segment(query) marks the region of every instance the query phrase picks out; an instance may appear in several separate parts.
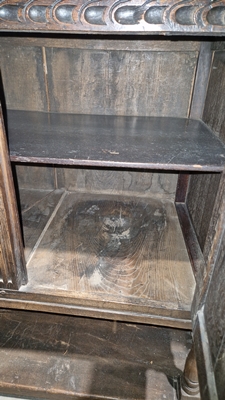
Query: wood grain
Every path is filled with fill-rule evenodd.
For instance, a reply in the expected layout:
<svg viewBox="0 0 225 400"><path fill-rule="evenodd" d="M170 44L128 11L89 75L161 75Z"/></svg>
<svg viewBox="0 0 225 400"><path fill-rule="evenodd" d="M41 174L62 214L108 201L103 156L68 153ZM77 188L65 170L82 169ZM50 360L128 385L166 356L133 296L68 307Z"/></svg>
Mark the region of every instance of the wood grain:
<svg viewBox="0 0 225 400"><path fill-rule="evenodd" d="M0 62L2 78L7 107L11 109L28 110L38 110L43 111L47 110L47 101L46 96L44 76L42 62L43 64L41 47L23 47L25 46L12 47L5 46L0 44Z"/></svg>
<svg viewBox="0 0 225 400"><path fill-rule="evenodd" d="M0 212L1 216L0 221L0 287L18 289L23 284L27 282L27 278L20 227L15 195L8 151L5 132L4 128L2 112L0 107Z"/></svg>
<svg viewBox="0 0 225 400"><path fill-rule="evenodd" d="M207 237L211 218L213 209L215 202L216 197L220 182L221 174L192 174L189 185L189 190L187 198L187 205L198 239L202 251L204 251L205 242ZM206 263L207 261L207 254L206 256Z"/></svg>
<svg viewBox="0 0 225 400"><path fill-rule="evenodd" d="M122 170L102 169L85 169L69 167L65 168L57 168L57 184L58 188L65 188L70 191L82 192L99 193L141 196L146 197L152 194L155 196L164 196L168 198L174 199L176 188L177 174L169 173L161 173L146 171L139 172L131 170L127 171Z"/></svg>
<svg viewBox="0 0 225 400"><path fill-rule="evenodd" d="M208 343L208 336L203 309L200 309L197 314L196 323L195 328L193 333L195 350L197 361L198 373L200 388L201 398L205 400L211 400L218 399L218 397L215 379L214 370L211 357L210 349Z"/></svg>
<svg viewBox="0 0 225 400"><path fill-rule="evenodd" d="M8 129L10 156L12 161L68 165L141 169L207 171L222 171L225 163L225 147L215 135L200 121L179 118L102 116L13 111L11 109L8 113Z"/></svg>
<svg viewBox="0 0 225 400"><path fill-rule="evenodd" d="M53 166L37 165L20 164L13 163L13 169L15 169L15 174L17 181L17 186L22 189L27 189L27 190L31 189L44 190L52 190L57 189L57 181L55 168Z"/></svg>
<svg viewBox="0 0 225 400"><path fill-rule="evenodd" d="M223 377L224 371L225 341L225 320L223 307L225 300L225 286L224 288L225 276L224 268L225 262L225 214L221 222L222 228L221 242L218 251L213 274L210 282L206 300L204 313L209 342L209 346L211 354L213 367L214 371L218 394L218 399L222 400L224 395L225 385Z"/></svg>
<svg viewBox="0 0 225 400"><path fill-rule="evenodd" d="M20 193L20 203L22 212L23 228L23 234L26 239L25 256L26 260L28 260L29 256L42 232L45 227L61 196L63 192L59 191L50 191L26 190L21 190Z"/></svg>
<svg viewBox="0 0 225 400"><path fill-rule="evenodd" d="M78 318L33 312L11 311L1 310L0 317L0 356L2 361L0 368L0 391L9 395L29 396L41 398L65 399L84 398L105 399L156 400L163 399L166 394L168 400L174 400L176 396L175 385L179 383L180 374L183 368L185 357L190 346L191 338L190 332L180 330L151 327L146 325L130 324L84 318Z"/></svg>
<svg viewBox="0 0 225 400"><path fill-rule="evenodd" d="M202 42L200 48L197 66L196 71L195 81L192 99L191 102L190 117L194 119L202 119L204 109L205 105L205 101L207 93L208 84L212 65L213 52L212 49L212 42Z"/></svg>
<svg viewBox="0 0 225 400"><path fill-rule="evenodd" d="M17 37L0 37L1 49L1 66L6 97L8 107L14 109L34 109L40 111L47 108L47 96L52 99L51 109L60 110L73 110L77 102L80 111L88 110L88 114L93 107L92 100L96 101L93 93L94 83L91 76L98 75L101 67L101 88L105 88L106 103L103 102L98 112L120 114L129 111L132 115L138 112L147 115L163 115L187 115L199 45L198 41L155 40L134 40L124 37L119 40L113 40L106 37L98 38L82 39L69 37L60 39L41 37ZM62 170L57 170L57 175L49 167L40 169L40 175L35 168L21 166L17 168L19 185L28 188L33 188L33 182L42 189L52 189L59 183L59 187L65 187L70 189L74 182L80 180L80 175L85 176L85 172ZM79 66L74 67L74 56L81 53L87 69L91 53L93 57L110 57L109 67L110 75L106 73L105 63L96 60L91 66L90 77L84 74L83 79L77 78L75 72L80 73ZM75 97L72 90L71 81L78 85L85 97L78 98L78 91ZM159 183L158 190L162 192L162 182L168 182L168 176L159 176L153 180ZM118 99L126 93L133 91L132 98L129 104ZM43 55L42 50L46 46L46 52L51 55L47 64L43 64ZM168 63L174 71L173 54L176 59L175 71L173 82L168 69ZM171 175L171 182L170 186L174 188L176 184L176 177ZM128 175L121 179L127 182L131 180L132 171ZM143 83L147 78L149 89L147 94ZM18 81L14 86L11 78L15 73ZM99 178L92 172L91 179L97 183ZM118 83L115 90L114 88L115 74L118 78ZM59 92L59 79L63 79L63 83ZM26 83L23 83L25 78L24 72L25 68L27 72ZM84 180L89 181L89 171L86 171L87 178ZM119 64L124 59L122 71ZM135 173L132 182L137 182ZM130 79L124 78L124 74L128 74ZM118 181L118 192L122 189ZM60 76L61 72L63 66L64 76ZM87 87L89 80L92 90ZM171 106L171 96L173 100L173 110ZM130 73L128 66L124 63L130 63ZM140 193L139 185L138 189L132 188ZM137 175L145 183L145 177L141 178ZM113 176L109 173L108 180ZM70 52L65 48L72 48ZM114 90L114 95L109 95ZM161 86L157 87L159 81ZM138 75L138 79L134 78Z"/></svg>
<svg viewBox="0 0 225 400"><path fill-rule="evenodd" d="M225 118L224 114L225 100L223 94L225 90L225 51L216 51L214 56L211 74L210 77L203 118L203 119L213 130L221 139L221 140L225 142Z"/></svg>
<svg viewBox="0 0 225 400"><path fill-rule="evenodd" d="M180 37L178 41L175 36L165 37L153 36L147 38L143 36L120 34L119 38L115 36L103 35L68 35L51 35L47 34L37 35L30 33L29 34L16 32L17 33L9 32L0 35L0 41L1 45L9 47L16 47L21 46L32 47L61 48L65 49L67 48L89 50L102 50L107 51L116 50L141 52L145 51L164 52L194 52L200 50L201 40L195 39L185 40ZM212 41L214 48L217 42Z"/></svg>
<svg viewBox="0 0 225 400"><path fill-rule="evenodd" d="M80 194L68 194L28 265L29 275L29 284L22 290L26 292L48 293L85 299L97 299L116 303L143 304L163 304L165 308L172 308L182 310L189 310L195 284L173 204L169 201L152 200L142 199L140 203L136 200L129 201L129 198L117 198L113 201L112 196L97 196L90 201L90 195ZM184 272L186 277L184 282Z"/></svg>
<svg viewBox="0 0 225 400"><path fill-rule="evenodd" d="M88 114L128 115L151 116L186 116L191 92L198 52L163 52L140 51L129 50L129 42L125 51L112 50L108 51L79 49L47 48L46 53L49 86L51 90L50 95L50 108L52 112Z"/></svg>

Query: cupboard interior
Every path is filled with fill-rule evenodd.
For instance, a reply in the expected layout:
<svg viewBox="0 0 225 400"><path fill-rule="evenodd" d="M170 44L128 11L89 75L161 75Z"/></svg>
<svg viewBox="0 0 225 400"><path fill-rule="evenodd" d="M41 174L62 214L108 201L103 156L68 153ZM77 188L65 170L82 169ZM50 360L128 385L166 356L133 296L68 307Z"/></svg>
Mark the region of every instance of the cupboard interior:
<svg viewBox="0 0 225 400"><path fill-rule="evenodd" d="M45 112L51 118L52 113L59 114L88 115L91 122L103 116L130 117L130 125L135 124L136 117L175 118L177 122L183 118L203 121L202 126L208 125L211 135L208 146L212 158L207 164L207 159L200 165L187 160L185 165L179 160L172 165L162 159L158 165L142 164L142 154L137 145L136 158L141 165L127 166L110 164L118 151L113 148L103 149L103 155L97 159L98 164L81 162L76 166L52 165L47 158L29 159L29 154L19 158L11 151L15 181L22 224L28 275L28 283L20 288L21 299L25 299L31 310L31 299L35 294L35 301L41 303L44 311L52 311L68 313L122 320L154 323L185 328L191 328L191 309L195 308L207 268L207 239L213 229L212 217L223 167L224 147L216 138L224 139L223 90L225 83L225 59L224 44L215 42L208 43L201 39L140 39L115 36L111 37L73 36L65 38L58 36L11 35L0 37L2 100L5 110L5 120L10 144L10 110L21 112L23 123L18 123L18 113L13 125L20 128L17 138L27 129L27 141L29 141L29 129L35 130L35 125L28 123L30 112L34 113L37 124ZM133 138L127 129L127 143ZM171 147L175 147L178 141L174 140ZM191 149L184 150L191 155ZM39 150L35 147L32 154Z"/></svg>

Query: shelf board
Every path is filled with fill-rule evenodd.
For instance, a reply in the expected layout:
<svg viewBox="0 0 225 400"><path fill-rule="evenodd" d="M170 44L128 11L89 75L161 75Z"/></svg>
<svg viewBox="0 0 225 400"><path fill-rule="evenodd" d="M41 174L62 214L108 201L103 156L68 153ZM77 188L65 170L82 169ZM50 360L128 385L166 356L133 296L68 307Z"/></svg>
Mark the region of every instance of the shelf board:
<svg viewBox="0 0 225 400"><path fill-rule="evenodd" d="M16 111L8 111L7 126L11 160L17 162L46 163L66 165L123 168L158 169L165 170L213 171L218 172L223 171L225 164L225 147L221 142L205 124L200 121L182 118L160 117L144 117L60 114L52 113Z"/></svg>
<svg viewBox="0 0 225 400"><path fill-rule="evenodd" d="M6 291L0 295L1 301L15 302L14 306L18 308L37 309L97 317L135 322L155 323L160 325L187 328L191 328L191 318L190 311L195 288L195 280L185 245L175 207L172 201L167 199L130 197L126 196L73 193L61 191L61 197L59 191L48 193L42 192L43 199L35 192L24 190L21 197L23 225L26 248L28 276L28 284L21 287L19 293ZM33 207L28 207L28 201L33 202ZM55 201L52 199L55 192ZM55 204L55 209L50 208Z"/></svg>
<svg viewBox="0 0 225 400"><path fill-rule="evenodd" d="M74 318L70 316L13 310L0 310L0 393L22 397L67 400L72 399L142 400L147 399L156 400L165 398L169 400L177 398L175 389L180 380L180 373L183 369L191 340L191 332L169 328L165 329L142 324L130 324L86 318Z"/></svg>

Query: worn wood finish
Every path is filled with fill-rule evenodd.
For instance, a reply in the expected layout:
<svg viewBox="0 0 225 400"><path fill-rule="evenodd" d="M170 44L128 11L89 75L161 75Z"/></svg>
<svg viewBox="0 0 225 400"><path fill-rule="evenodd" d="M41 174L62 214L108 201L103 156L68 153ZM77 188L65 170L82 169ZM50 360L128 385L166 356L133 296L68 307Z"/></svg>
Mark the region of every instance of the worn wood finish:
<svg viewBox="0 0 225 400"><path fill-rule="evenodd" d="M193 333L194 345L197 363L201 398L205 400L218 400L218 395L216 385L214 372L209 344L208 338L208 334L205 321L204 313L204 309L200 309L197 314L196 322Z"/></svg>
<svg viewBox="0 0 225 400"><path fill-rule="evenodd" d="M199 41L179 41L171 39L161 40L138 40L128 36L115 40L104 37L100 40L94 36L88 39L79 37L62 39L43 37L26 37L0 37L0 43L1 67L7 107L13 109L42 111L46 109L57 112L68 111L72 112L114 114L150 115L187 117L188 113L199 46ZM19 166L17 170L19 186L32 189L34 180L41 189L52 189L60 187L72 188L71 182L77 182L76 190L80 189L79 183L83 178L86 183L91 179L93 190L105 190L103 185L99 183L99 173L92 171L90 176L89 171L67 170L55 170L48 168L37 169ZM134 187L137 182L136 174L130 171L128 176L125 172L121 173L121 178L118 182L118 192L123 182L131 182L134 191L144 192ZM168 186L168 176L153 176L154 181L153 185L162 193L162 188L165 184L160 182L166 182L166 195ZM176 182L176 177L171 175L169 187L175 188ZM104 94L104 98L96 104L96 90L100 100L100 93ZM16 86L11 78L14 74L16 69ZM129 102L120 101L125 96L129 96ZM146 178L139 175L138 180L145 182ZM107 61L109 73L106 74L105 61ZM24 69L27 71L27 78L25 83ZM101 70L101 78L100 87L98 76ZM107 180L112 179L112 170ZM112 182L119 177L117 173ZM146 81L149 87L146 92ZM171 68L173 71L172 78L170 72ZM15 53L18 48L19 55ZM61 80L63 85L58 85Z"/></svg>
<svg viewBox="0 0 225 400"><path fill-rule="evenodd" d="M58 186L56 172L54 166L49 166L33 164L13 163L12 166L14 174L14 180L17 181L17 186L22 189L29 189L34 188L38 190L52 190L57 189Z"/></svg>
<svg viewBox="0 0 225 400"><path fill-rule="evenodd" d="M206 264L201 281L203 283L198 287L193 304L193 312L196 313L201 304L204 304L204 298L212 271L214 267L217 251L221 238L221 229L218 229L218 224L224 212L223 200L225 191L224 186L224 178L220 179L221 175L208 175L193 174L189 187L188 199L187 204L190 214L204 257ZM215 51L206 99L205 107L203 115L203 119L218 136L223 140L223 109L225 105L224 98L219 94L224 85L225 70L223 60L223 53Z"/></svg>
<svg viewBox="0 0 225 400"><path fill-rule="evenodd" d="M190 259L197 284L196 288L196 292L198 292L199 288L202 287L202 284L206 266L204 258L197 238L196 233L191 220L190 215L186 206L186 204L182 204L176 203L176 208L179 219L187 249Z"/></svg>
<svg viewBox="0 0 225 400"><path fill-rule="evenodd" d="M225 143L225 118L224 114L225 100L223 94L225 90L225 51L216 51L214 57L213 61L212 70L210 77L204 112L203 119L213 130L221 139Z"/></svg>
<svg viewBox="0 0 225 400"><path fill-rule="evenodd" d="M202 119L205 103L207 93L208 83L210 75L213 55L212 49L212 42L202 42L201 45L198 59L198 63L196 73L195 82L191 104L190 117L194 119Z"/></svg>
<svg viewBox="0 0 225 400"><path fill-rule="evenodd" d="M219 175L204 175L193 177L191 187L188 205L192 218L202 249L206 265L205 271L203 277L203 285L199 289L199 294L196 293L193 305L194 314L196 314L198 308L204 303L208 285L214 268L221 241L222 229L222 221L225 210L224 198L225 188L225 180L223 174L221 180ZM223 119L222 108L224 104L224 99L218 94L221 88L223 91L224 81L224 71L223 52L216 51L214 57L212 70L206 99L206 103L203 118L206 123L213 129L223 142L224 141L223 128Z"/></svg>
<svg viewBox="0 0 225 400"><path fill-rule="evenodd" d="M52 214L63 192L57 191L39 191L21 190L20 193L20 204L22 213L23 225L23 232L26 243L25 244L25 256L26 260L29 259L30 254L38 240L41 234Z"/></svg>
<svg viewBox="0 0 225 400"><path fill-rule="evenodd" d="M221 174L192 174L189 185L189 190L187 198L187 205L190 215L193 224L195 229L196 233L202 252L204 251L205 244L208 232L217 193L221 177ZM207 254L205 259L207 263Z"/></svg>
<svg viewBox="0 0 225 400"><path fill-rule="evenodd" d="M195 395L199 393L199 389L198 374L196 360L195 353L193 345L187 357L186 361L183 375L182 380L182 387L187 394L191 395Z"/></svg>
<svg viewBox="0 0 225 400"><path fill-rule="evenodd" d="M47 303L63 304L73 309L74 314L82 312L82 305L84 315L92 307L92 315L97 316L102 312L109 318L124 318L141 321L159 320L164 317L163 324L173 323L185 326L190 315L190 308L195 284L173 203L169 200L139 198L119 197L78 194L63 194L51 217L49 202L56 203L60 193L56 192L54 202L52 193L42 199L35 194L28 196L27 191L22 197L26 199L26 205L33 196L34 207L26 206L27 211L22 212L25 242L30 250L31 244L37 236L36 225L45 227L28 258L29 283L21 290L27 294L27 308L30 300L35 300L36 304L46 302L45 309L49 307ZM8 297L2 292L2 301ZM40 209L43 216L40 220ZM99 311L93 310L99 306ZM49 213L49 222L46 221ZM185 273L185 283L183 278Z"/></svg>
<svg viewBox="0 0 225 400"><path fill-rule="evenodd" d="M88 300L76 298L43 294L30 293L26 293L4 289L6 290L0 292L0 307L10 309L49 312L57 314L60 314L76 316L83 316L93 318L100 318L104 319L137 323L143 323L160 326L191 330L192 326L190 311L179 311L170 309L162 308L162 304L156 304L153 302L151 306L146 307L142 304L138 306L120 303L118 312L118 304L111 302Z"/></svg>
<svg viewBox="0 0 225 400"><path fill-rule="evenodd" d="M119 37L106 35L83 35L81 36L77 34L70 35L44 34L38 35L34 33L16 33L8 32L0 35L0 42L3 47L35 47L72 49L95 50L102 50L107 51L115 50L119 51L150 52L180 52L182 53L199 51L201 46L201 41L196 39L185 40L181 36L178 40L172 36L169 37L153 36L146 38L142 36L122 34L122 32ZM213 41L211 45L215 47L215 42Z"/></svg>
<svg viewBox="0 0 225 400"><path fill-rule="evenodd" d="M211 213L211 217L208 232L205 243L203 252L203 256L205 261L205 266L202 270L201 278L197 287L194 298L192 307L193 317L194 318L199 308L201 308L205 301L205 298L210 280L211 275L214 269L215 264L217 256L221 243L223 229L225 209L224 199L225 199L224 192L225 194L225 184L224 173L220 179L220 183L216 194L215 201L212 212Z"/></svg>
<svg viewBox="0 0 225 400"><path fill-rule="evenodd" d="M0 110L0 189L0 215L1 213L0 221L0 287L18 289L23 284L27 282L27 279L25 263L23 255L23 248L17 210L14 190L7 145L1 109Z"/></svg>
<svg viewBox="0 0 225 400"><path fill-rule="evenodd" d="M61 48L65 41L52 39L52 44L48 41L45 48L43 39L36 37L36 46L32 46L32 41L28 47L22 43L27 41L22 38L14 44L15 38L0 38L1 71L6 100L7 108L11 109L61 112L130 115L187 116L198 53L199 42L187 45L188 42L182 42L182 50L179 42L151 40L145 41L94 39L90 40L82 39L67 40L70 48ZM15 86L11 80L16 70ZM169 74L172 68L174 75ZM146 91L146 82L149 87ZM24 70L28 71L26 76ZM127 100L123 101L125 95Z"/></svg>
<svg viewBox="0 0 225 400"><path fill-rule="evenodd" d="M225 233L224 235L225 223L225 179L223 173L220 180L209 176L208 182L205 186L205 177L202 181L198 176L196 182L200 189L207 199L206 203L209 208L206 212L201 214L200 219L205 217L209 212L210 217L207 223L207 235L203 235L202 249L206 264L203 283L199 298L195 296L193 308L197 314L196 323L194 326L194 337L197 359L201 392L202 398L209 400L219 400L224 398L224 327L224 263ZM217 91L223 90L225 73L224 62L224 52L219 52L215 51L212 70L211 74L203 117L205 121L216 133L224 142L224 118L222 110L225 104L223 98ZM194 218L198 220L200 209Z"/></svg>
<svg viewBox="0 0 225 400"><path fill-rule="evenodd" d="M0 393L23 396L31 396L36 398L71 399L77 398L114 399L138 399L157 400L166 398L172 400L176 398L176 390L184 364L186 355L190 347L191 339L190 332L148 326L82 318L76 318L43 313L2 310L0 314L0 356L2 361L0 368Z"/></svg>
<svg viewBox="0 0 225 400"><path fill-rule="evenodd" d="M65 188L70 191L83 192L116 194L121 195L140 196L147 197L152 195L160 197L164 197L174 199L176 189L177 175L176 173L160 173L147 171L122 170L104 169L85 169L70 167L65 168L57 168L57 188Z"/></svg>
<svg viewBox="0 0 225 400"><path fill-rule="evenodd" d="M121 207L113 208L112 196L99 196L79 194L68 194L58 211L58 218L53 219L46 233L37 240L39 247L30 260L28 265L29 273L29 284L23 287L23 292L1 292L0 297L1 307L21 308L71 314L131 321L147 322L183 328L190 328L190 306L194 289L194 280L174 207L171 200L165 200L140 198L135 207L134 198L125 197L121 198L116 197L116 201ZM49 207L46 203L49 196L41 202L36 200L32 208L26 206L27 210L23 215L25 231L29 236L24 240L29 243L32 237L31 222L29 217L26 223L26 217L31 215L35 226L41 209L45 215ZM98 210L93 207L93 203L102 207L102 217L110 231L103 229L101 238L96 232L89 235L83 234L82 227L85 221L94 228L93 222L97 218ZM103 246L105 242L105 253L99 259L103 266L94 265L98 260L98 246ZM91 204L89 208L90 213L77 215L77 211L82 205L85 212L85 201ZM84 240L97 237L95 241L85 244L90 253L84 251L85 245ZM141 228L140 222L146 216L148 220L147 226ZM125 221L129 226L129 214L131 227L123 226L118 222ZM26 192L21 199L25 197L26 201L33 198ZM131 246L126 236L129 232L132 237ZM152 254L150 264L147 260L150 249ZM188 285L183 280L184 273L189 281ZM112 213L114 208L115 220L113 221ZM137 218L141 210L142 217ZM133 212L137 217L133 221ZM69 208L63 204L67 201ZM138 247L141 253L138 258ZM28 223L29 231L25 229ZM46 259L47 265L42 264ZM49 248L51 241L53 248ZM115 233L112 229L115 224ZM44 253L48 254L45 260ZM154 231L156 235L153 242ZM128 204L124 209L123 204ZM130 258L128 255L130 247ZM156 257L155 261L152 251ZM138 235L138 225L140 230ZM137 267L135 272L135 262ZM73 248L75 252L73 257Z"/></svg>
<svg viewBox="0 0 225 400"><path fill-rule="evenodd" d="M48 74L50 112L86 114L126 115L147 116L187 116L194 78L194 74L198 55L197 51L185 51L185 45L183 51L164 51L164 45L161 50L154 51L154 42L149 42L149 49L141 52L133 50L128 40L125 49L120 50L114 41L114 49L107 50L91 49L81 48L66 49L62 48L46 48L46 66Z"/></svg>
<svg viewBox="0 0 225 400"><path fill-rule="evenodd" d="M211 352L212 363L217 387L218 399L223 400L225 388L224 377L224 368L225 346L225 321L224 312L225 292L225 288L224 284L225 280L225 267L224 269L225 261L225 211L222 216L218 220L217 227L216 229L220 235L220 243L216 251L215 266L209 286L204 308L205 322L208 336L210 352ZM225 208L225 201L224 203L224 210Z"/></svg>
<svg viewBox="0 0 225 400"><path fill-rule="evenodd" d="M11 161L48 163L105 167L141 168L175 170L220 171L224 169L225 148L207 127L199 121L179 118L135 117L100 116L28 112L8 111L8 132L10 144ZM54 141L51 140L54 134Z"/></svg>
<svg viewBox="0 0 225 400"><path fill-rule="evenodd" d="M14 109L40 111L47 111L47 98L45 88L45 80L44 80L42 51L41 47L7 46L3 46L0 39L0 63L2 80L7 108Z"/></svg>
<svg viewBox="0 0 225 400"><path fill-rule="evenodd" d="M189 181L189 174L183 173L181 174L179 174L177 184L175 201L178 203L185 203L186 201L186 197L188 189Z"/></svg>
<svg viewBox="0 0 225 400"><path fill-rule="evenodd" d="M193 88L193 92L192 97L190 104L189 114L188 117L195 119L202 119L203 110L204 110L205 99L207 91L207 86L211 69L212 59L212 50L211 52L212 42L201 42L200 48L196 70L195 80ZM176 194L176 202L186 202L189 185L189 180L193 179L188 175L180 174L178 178L178 182Z"/></svg>
<svg viewBox="0 0 225 400"><path fill-rule="evenodd" d="M225 28L224 13L225 15L225 4L224 0L212 4L210 0L204 0L200 2L194 3L190 1L184 3L177 0L168 0L162 3L145 3L141 0L132 1L127 4L122 1L106 0L100 4L90 4L87 0L85 3L80 0L77 3L60 1L55 4L52 0L43 1L39 0L28 5L24 0L18 5L11 0L7 0L1 4L0 13L0 29L4 31L9 30L14 31L23 30L33 31L37 30L42 31L91 32L113 32L117 33L126 32L133 32L141 34L152 33L166 33L197 34L207 33L211 35L216 34L224 34Z"/></svg>

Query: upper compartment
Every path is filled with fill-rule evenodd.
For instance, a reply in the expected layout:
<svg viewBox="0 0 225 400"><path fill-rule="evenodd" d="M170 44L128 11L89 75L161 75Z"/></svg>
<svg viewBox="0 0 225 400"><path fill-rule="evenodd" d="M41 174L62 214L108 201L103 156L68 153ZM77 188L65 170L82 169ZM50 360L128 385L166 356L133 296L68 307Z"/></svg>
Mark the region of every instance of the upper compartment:
<svg viewBox="0 0 225 400"><path fill-rule="evenodd" d="M57 31L80 32L126 32L145 33L192 34L223 34L225 29L225 2L221 1L213 2L209 0L195 1L185 1L171 0L151 1L137 0L125 1L121 0L85 1L79 0L75 1L69 0L60 1L44 0L24 1L6 0L1 3L0 12L0 20L1 30L42 31L53 32Z"/></svg>

